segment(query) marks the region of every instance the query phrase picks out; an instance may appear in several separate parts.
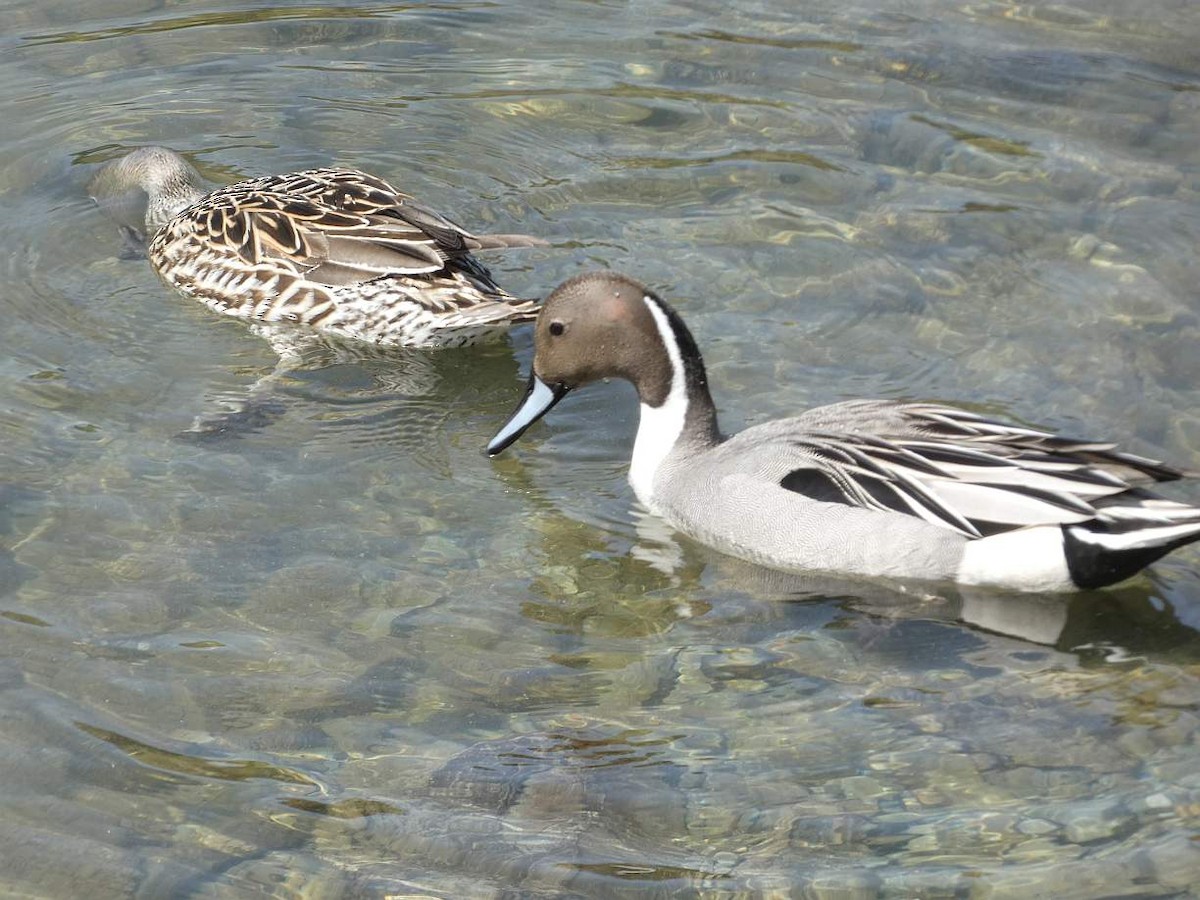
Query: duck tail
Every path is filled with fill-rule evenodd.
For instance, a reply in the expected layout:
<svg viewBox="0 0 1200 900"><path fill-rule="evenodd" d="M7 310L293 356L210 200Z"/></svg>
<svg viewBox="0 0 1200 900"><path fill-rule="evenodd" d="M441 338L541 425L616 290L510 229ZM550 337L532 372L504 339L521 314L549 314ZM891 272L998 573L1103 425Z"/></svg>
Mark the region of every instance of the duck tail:
<svg viewBox="0 0 1200 900"><path fill-rule="evenodd" d="M1128 578L1173 550L1200 539L1200 509L1153 496L1144 492L1128 492L1113 498L1109 503L1097 503L1099 516L1085 522L1063 525L1064 551L1071 579L1080 589L1100 588Z"/></svg>
<svg viewBox="0 0 1200 900"><path fill-rule="evenodd" d="M518 298L514 297L507 301L510 309L509 320L512 324L535 321L540 311L542 302L540 298Z"/></svg>
<svg viewBox="0 0 1200 900"><path fill-rule="evenodd" d="M511 248L549 247L551 242L531 235L519 234L486 234L484 235L473 235L474 240L478 243L477 249L483 251Z"/></svg>

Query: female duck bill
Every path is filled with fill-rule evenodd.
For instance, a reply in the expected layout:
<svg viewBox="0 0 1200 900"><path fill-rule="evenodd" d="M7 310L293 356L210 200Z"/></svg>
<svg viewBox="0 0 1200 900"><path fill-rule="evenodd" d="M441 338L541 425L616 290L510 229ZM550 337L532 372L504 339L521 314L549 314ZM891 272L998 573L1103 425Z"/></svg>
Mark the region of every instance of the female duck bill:
<svg viewBox="0 0 1200 900"><path fill-rule="evenodd" d="M521 403L486 447L487 456L495 457L518 439L531 426L549 411L569 392L570 388L561 382L552 386L548 385L535 375L531 374L527 391Z"/></svg>

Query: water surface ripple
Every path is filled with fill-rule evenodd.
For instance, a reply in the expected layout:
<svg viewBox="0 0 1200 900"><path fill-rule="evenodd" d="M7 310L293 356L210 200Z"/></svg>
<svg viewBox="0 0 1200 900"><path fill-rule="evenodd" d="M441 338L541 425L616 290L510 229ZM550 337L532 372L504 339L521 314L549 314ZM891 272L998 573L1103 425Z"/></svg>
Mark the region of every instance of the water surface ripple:
<svg viewBox="0 0 1200 900"><path fill-rule="evenodd" d="M1120 589L1068 598L918 592L820 579L784 579L710 554L639 513L624 478L637 407L622 384L583 390L499 461L480 449L518 398L531 349L528 328L490 346L440 353L315 353L286 371L262 338L166 291L143 262L120 259L117 233L83 189L96 164L150 142L184 151L212 182L334 163L371 169L476 230L537 233L551 246L491 257L498 278L515 293L535 297L583 267L617 266L656 286L682 310L704 350L727 430L856 395L935 399L1121 442L1132 450L1200 469L1200 11L1192 0L1031 4L1003 0L866 2L286 3L0 0L4 86L0 368L0 893L34 897L680 897L1185 897L1200 887L1200 549L1185 549Z"/></svg>

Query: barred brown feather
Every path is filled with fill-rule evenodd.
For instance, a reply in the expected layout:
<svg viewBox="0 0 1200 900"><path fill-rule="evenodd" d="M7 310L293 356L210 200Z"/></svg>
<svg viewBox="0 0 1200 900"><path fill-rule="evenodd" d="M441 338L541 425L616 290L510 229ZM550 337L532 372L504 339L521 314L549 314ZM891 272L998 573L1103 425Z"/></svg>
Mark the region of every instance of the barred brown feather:
<svg viewBox="0 0 1200 900"><path fill-rule="evenodd" d="M437 346L466 344L537 316L537 301L517 299L503 290L471 251L485 247L530 245L538 242L523 236L476 236L373 175L353 169L323 168L252 179L202 194L197 173L183 158L164 148L143 148L111 164L102 174L119 190L140 187L148 194L147 231L156 230L147 247L151 262L165 282L223 314L266 323L289 322L380 345Z"/></svg>

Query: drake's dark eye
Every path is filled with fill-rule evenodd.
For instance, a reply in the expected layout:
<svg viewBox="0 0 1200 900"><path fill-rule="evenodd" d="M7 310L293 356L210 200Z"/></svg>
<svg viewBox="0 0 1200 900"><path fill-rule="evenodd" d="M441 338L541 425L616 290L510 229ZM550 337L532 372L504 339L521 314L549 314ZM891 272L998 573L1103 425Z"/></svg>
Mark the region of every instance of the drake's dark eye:
<svg viewBox="0 0 1200 900"><path fill-rule="evenodd" d="M550 334L554 336L560 336L565 332L566 328L564 323L556 320L551 322L548 327Z"/></svg>

